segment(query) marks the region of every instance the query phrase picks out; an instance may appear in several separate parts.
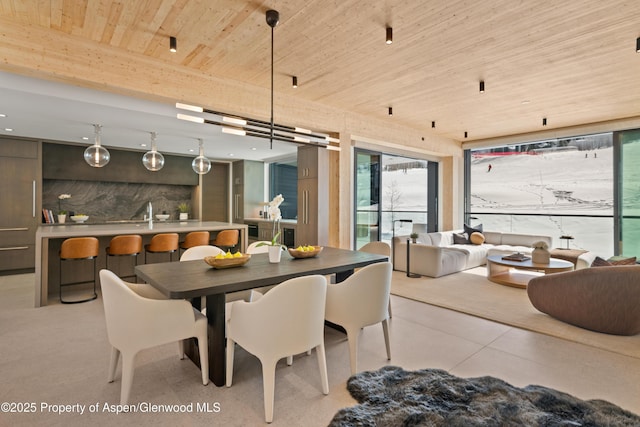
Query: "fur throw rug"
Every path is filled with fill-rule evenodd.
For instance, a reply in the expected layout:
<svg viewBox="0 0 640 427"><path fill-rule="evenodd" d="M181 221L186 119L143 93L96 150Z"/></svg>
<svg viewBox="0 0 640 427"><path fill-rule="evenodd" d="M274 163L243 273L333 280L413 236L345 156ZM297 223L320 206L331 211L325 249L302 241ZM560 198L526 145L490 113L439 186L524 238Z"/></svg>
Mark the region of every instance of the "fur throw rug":
<svg viewBox="0 0 640 427"><path fill-rule="evenodd" d="M377 371L361 372L348 379L347 388L351 395L360 403L356 406L342 409L333 418L330 427L367 426L564 426L640 426L640 417L604 400L581 400L570 395L553 389L535 385L518 388L494 377L460 378L438 369L427 369L409 372L395 366L386 366Z"/></svg>

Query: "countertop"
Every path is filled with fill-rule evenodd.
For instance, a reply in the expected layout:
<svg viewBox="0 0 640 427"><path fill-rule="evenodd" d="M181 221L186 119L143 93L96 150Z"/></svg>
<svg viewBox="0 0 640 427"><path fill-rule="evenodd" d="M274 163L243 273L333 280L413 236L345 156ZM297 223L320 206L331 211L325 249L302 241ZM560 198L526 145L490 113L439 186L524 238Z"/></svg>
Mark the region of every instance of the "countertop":
<svg viewBox="0 0 640 427"><path fill-rule="evenodd" d="M122 223L70 224L42 225L39 226L36 233L36 239L47 238L61 238L92 235L90 236L106 236L120 234L148 234L160 232L175 232L179 233L192 231L207 230L213 231L227 228L242 229L246 229L247 225L241 224L224 222L210 221L189 220L187 221L155 221L151 224L148 222L126 222Z"/></svg>
<svg viewBox="0 0 640 427"><path fill-rule="evenodd" d="M248 222L252 223L261 222L266 222L271 223L272 221L268 219L256 217L257 218L244 218L245 225ZM294 219L281 219L280 222L281 224L285 224L296 225L298 220Z"/></svg>

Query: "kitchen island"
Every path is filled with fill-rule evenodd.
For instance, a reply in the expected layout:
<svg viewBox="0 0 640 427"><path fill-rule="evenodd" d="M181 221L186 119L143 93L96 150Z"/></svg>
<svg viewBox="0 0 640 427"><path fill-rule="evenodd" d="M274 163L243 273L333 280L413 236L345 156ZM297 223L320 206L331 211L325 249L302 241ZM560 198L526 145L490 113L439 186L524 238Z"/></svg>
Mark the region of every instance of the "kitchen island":
<svg viewBox="0 0 640 427"><path fill-rule="evenodd" d="M105 267L105 249L108 245L111 238L117 235L138 234L143 237L143 243L148 243L153 235L160 233L178 233L181 241L187 233L194 231L211 231L213 240L215 232L228 229L238 229L240 233L239 249L244 252L248 243L247 225L223 222L190 220L186 221L125 222L119 223L97 224L39 225L36 234L35 263L35 307L47 306L51 288L59 286L59 264L57 255L60 245L64 239L72 237L97 237L100 241L100 254L97 260L98 269Z"/></svg>

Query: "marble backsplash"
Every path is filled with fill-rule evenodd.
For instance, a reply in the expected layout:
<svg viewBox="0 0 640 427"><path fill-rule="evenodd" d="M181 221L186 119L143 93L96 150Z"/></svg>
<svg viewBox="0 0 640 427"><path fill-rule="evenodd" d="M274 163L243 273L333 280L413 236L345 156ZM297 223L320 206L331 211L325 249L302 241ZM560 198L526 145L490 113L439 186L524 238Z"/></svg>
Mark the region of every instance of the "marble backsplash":
<svg viewBox="0 0 640 427"><path fill-rule="evenodd" d="M142 220L146 214L148 201L152 203L154 215L164 213L171 214L170 220L178 219L178 205L183 202L190 205L194 186L151 184L59 180L43 180L42 203L43 208L52 210L56 214L61 210L89 215L88 223L97 223L115 220ZM63 200L57 199L60 194L70 194L71 198ZM189 212L189 217L193 219L193 213Z"/></svg>

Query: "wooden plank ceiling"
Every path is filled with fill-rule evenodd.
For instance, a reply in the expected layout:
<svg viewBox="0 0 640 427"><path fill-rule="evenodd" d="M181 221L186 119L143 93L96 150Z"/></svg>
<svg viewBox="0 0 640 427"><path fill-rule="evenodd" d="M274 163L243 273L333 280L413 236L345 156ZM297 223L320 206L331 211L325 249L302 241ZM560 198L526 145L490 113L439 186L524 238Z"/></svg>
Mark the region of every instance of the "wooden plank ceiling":
<svg viewBox="0 0 640 427"><path fill-rule="evenodd" d="M393 107L393 121L414 129L426 129L453 140L474 140L640 116L640 53L635 52L636 38L640 37L640 9L634 1L610 0L491 0L487 1L451 0L394 0L378 1L356 0L212 0L208 1L168 0L127 1L123 0L56 0L44 1L0 0L0 18L9 19L22 25L37 26L95 42L97 46L122 49L156 60L159 66L169 61L196 72L266 88L270 88L270 29L265 22L265 11L271 7L280 11L280 23L275 29L275 91L378 119L388 120L388 108ZM178 38L178 52L168 58L169 35ZM393 26L393 45L385 44L385 26ZM486 92L479 94L479 81L485 81ZM295 74L299 87L294 90L290 84ZM547 117L547 128L542 127L542 118Z"/></svg>

